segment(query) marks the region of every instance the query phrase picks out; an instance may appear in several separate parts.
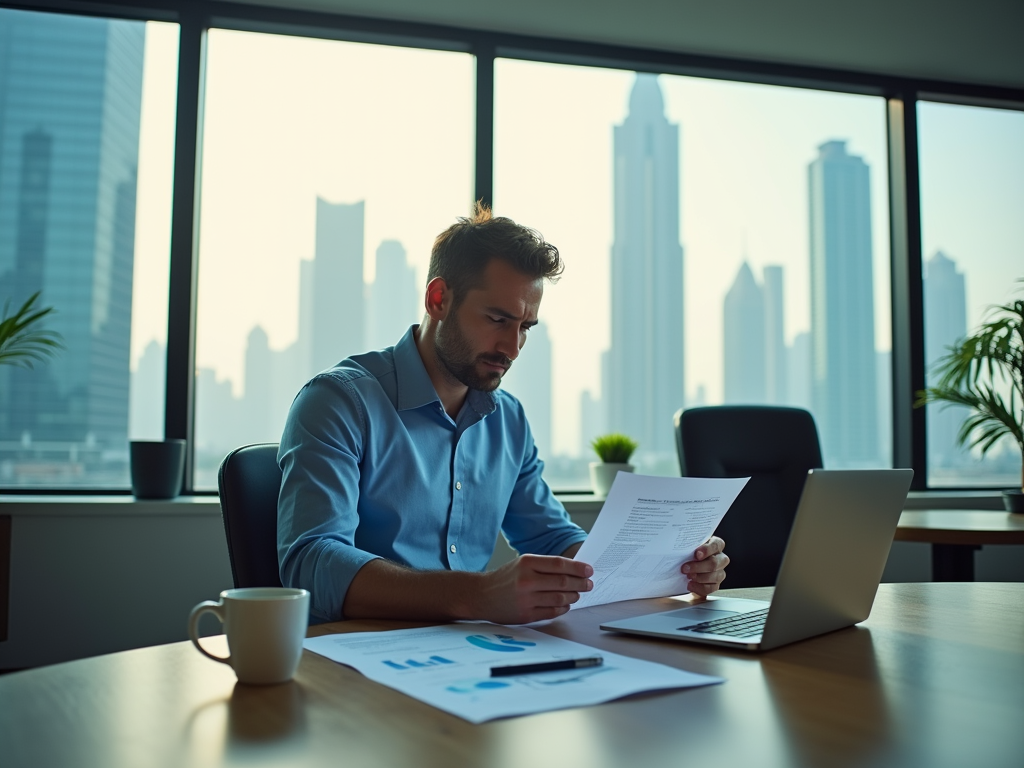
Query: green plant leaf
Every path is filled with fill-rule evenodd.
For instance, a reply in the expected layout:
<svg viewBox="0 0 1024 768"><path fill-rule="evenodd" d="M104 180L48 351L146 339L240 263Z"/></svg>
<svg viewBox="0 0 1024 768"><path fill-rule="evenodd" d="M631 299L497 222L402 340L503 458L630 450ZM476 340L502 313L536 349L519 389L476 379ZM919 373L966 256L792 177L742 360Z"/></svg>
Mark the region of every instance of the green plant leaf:
<svg viewBox="0 0 1024 768"><path fill-rule="evenodd" d="M2 319L0 317L0 364L14 365L26 368L32 368L36 362L43 362L64 348L62 337L55 331L36 327L43 319L54 311L52 307L36 308L35 304L41 293L37 291L12 315L8 314L10 310L10 301L5 302Z"/></svg>
<svg viewBox="0 0 1024 768"><path fill-rule="evenodd" d="M973 412L961 424L957 437L958 445L978 448L983 455L1008 434L1015 439L1020 450L1024 453L1024 299L1019 299L989 309L989 317L974 333L948 348L948 353L938 360L933 369L939 378L936 385L915 393L914 408L933 403L965 406ZM1000 389L1009 389L1008 401L1001 393Z"/></svg>
<svg viewBox="0 0 1024 768"><path fill-rule="evenodd" d="M612 433L595 438L591 443L592 447L602 462L607 463L628 463L631 456L638 446L637 442L625 435L618 433Z"/></svg>

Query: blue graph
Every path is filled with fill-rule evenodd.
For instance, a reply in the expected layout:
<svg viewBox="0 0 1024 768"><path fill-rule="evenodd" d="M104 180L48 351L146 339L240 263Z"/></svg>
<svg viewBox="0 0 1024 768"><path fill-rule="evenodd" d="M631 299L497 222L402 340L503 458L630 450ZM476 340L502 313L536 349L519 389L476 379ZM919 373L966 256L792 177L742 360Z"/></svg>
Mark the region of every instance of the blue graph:
<svg viewBox="0 0 1024 768"><path fill-rule="evenodd" d="M416 668L423 668L456 663L441 656L434 655L423 661L418 661L414 659L409 659L401 663L395 661L387 660L383 661L382 663L394 669L401 670Z"/></svg>
<svg viewBox="0 0 1024 768"><path fill-rule="evenodd" d="M492 638L486 635L472 635L466 637L467 642L477 647L487 650L506 652L521 652L527 647L532 647L537 644L531 641L517 640L510 635L495 634Z"/></svg>
<svg viewBox="0 0 1024 768"><path fill-rule="evenodd" d="M447 690L454 693L465 694L474 693L483 690L492 690L510 687L510 683L493 680L479 680L481 681L470 682L457 685L448 686Z"/></svg>

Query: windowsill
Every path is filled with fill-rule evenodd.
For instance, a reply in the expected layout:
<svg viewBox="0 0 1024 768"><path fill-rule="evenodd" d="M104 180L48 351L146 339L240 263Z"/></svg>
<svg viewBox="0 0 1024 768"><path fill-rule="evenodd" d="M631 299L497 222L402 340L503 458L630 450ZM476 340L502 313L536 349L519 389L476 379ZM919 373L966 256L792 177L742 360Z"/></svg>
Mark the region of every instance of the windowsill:
<svg viewBox="0 0 1024 768"><path fill-rule="evenodd" d="M0 515L27 516L157 516L165 515L188 516L220 515L219 499L216 495L206 496L180 496L174 499L141 500L127 494L113 495L13 495L0 495Z"/></svg>
<svg viewBox="0 0 1024 768"><path fill-rule="evenodd" d="M0 515L25 516L79 516L86 515L101 516L220 515L219 498L215 495L181 496L171 500L139 500L130 495L10 495L0 495ZM1003 510L1000 491L952 491L933 490L910 492L905 509L960 509ZM605 501L591 493L555 494L571 514L596 515Z"/></svg>

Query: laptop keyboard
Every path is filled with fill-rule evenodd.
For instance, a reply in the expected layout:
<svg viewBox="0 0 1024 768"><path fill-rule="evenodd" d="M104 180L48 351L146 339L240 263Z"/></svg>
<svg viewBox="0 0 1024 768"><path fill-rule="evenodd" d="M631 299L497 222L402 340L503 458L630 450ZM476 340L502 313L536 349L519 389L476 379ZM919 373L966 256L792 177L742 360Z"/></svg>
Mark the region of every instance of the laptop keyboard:
<svg viewBox="0 0 1024 768"><path fill-rule="evenodd" d="M765 609L712 620L679 629L692 632L712 634L741 638L759 635L763 632L769 609Z"/></svg>

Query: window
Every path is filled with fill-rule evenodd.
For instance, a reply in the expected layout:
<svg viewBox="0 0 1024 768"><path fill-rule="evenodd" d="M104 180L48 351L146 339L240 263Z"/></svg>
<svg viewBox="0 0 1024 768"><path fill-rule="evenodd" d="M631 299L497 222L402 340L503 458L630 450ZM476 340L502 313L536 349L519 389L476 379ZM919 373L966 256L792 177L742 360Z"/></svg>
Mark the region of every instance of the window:
<svg viewBox="0 0 1024 768"><path fill-rule="evenodd" d="M278 440L291 399L310 375L357 351L392 344L418 317L432 239L482 195L492 197L495 211L541 231L566 257L566 275L547 289L539 325L503 384L524 402L553 488L587 490L591 438L614 429L639 439L638 470L661 475L678 472L670 417L678 408L721 403L790 404L812 410L829 468L887 466L892 464L891 306L890 273L886 114L884 97L711 79L712 71L726 78L793 76L818 86L878 93L923 87L923 83L866 74L832 82L829 73L793 66L653 54L645 66L696 67L705 77L641 74L613 67L643 54L609 45L560 43L471 30L241 5L216 11L219 25L260 29L259 33L211 27L214 16L201 8L178 24L0 9L0 305L14 309L36 290L65 348L31 370L0 364L0 489L128 489L128 440L191 433L193 462L189 490L212 490L222 455L242 443ZM983 320L986 308L1014 297L1022 232L1024 112L912 101L918 115L922 221L925 352L929 369L948 344ZM915 461L927 454L927 486L976 487L1017 484L1021 458L1008 442L983 459L954 445L963 410L928 407L928 443L910 446ZM184 150L198 138L199 157L179 156L183 190L198 160L194 254L188 232L191 203L177 206L174 275L187 276L196 257L196 306L169 305L171 199L176 141ZM181 136L175 137L179 36L187 42L182 93L203 93L197 137L189 97ZM954 95L1019 103L1021 89L948 84ZM477 59L487 73L495 49L493 90L475 80ZM493 138L475 94L494 99ZM534 56L606 64L574 66L513 58ZM299 36L296 30L322 29L324 38ZM492 145L475 146L477 128Z"/></svg>
<svg viewBox="0 0 1024 768"><path fill-rule="evenodd" d="M1024 236L1024 112L924 102L918 106L920 157L924 296L924 319L927 383L936 383L934 366L951 345L974 330L985 320L988 308L1021 297L1024 268L1021 246ZM934 404L927 406L927 453L928 485L937 487L998 485L1009 486L1020 484L1021 456L1013 439L1005 439L981 459L978 451L959 448L955 438L967 413L963 408Z"/></svg>
<svg viewBox="0 0 1024 768"><path fill-rule="evenodd" d="M740 403L790 404L809 408L815 414L828 467L891 466L890 277L885 106L881 98L690 78L499 59L495 67L495 211L539 229L564 255L568 267L560 283L547 289L541 312L544 334L533 335L505 381L509 390L522 396L547 462L547 480L557 487L586 487L590 439L604 431L625 431L640 442L636 458L640 471L678 475L671 415L685 405Z"/></svg>
<svg viewBox="0 0 1024 768"><path fill-rule="evenodd" d="M213 29L209 32L203 137L197 335L195 488L215 488L217 468L226 451L248 442L279 441L288 407L303 383L313 374L365 349L392 345L421 315L421 298L433 237L470 210L472 200L474 59L466 54Z"/></svg>
<svg viewBox="0 0 1024 768"><path fill-rule="evenodd" d="M128 436L163 437L163 361L146 345L166 338L170 204L178 25L0 9L0 306L19 307L32 293L41 292L40 305L55 308L45 326L61 335L64 348L50 360L32 367L0 366L0 485L11 487L128 487Z"/></svg>

